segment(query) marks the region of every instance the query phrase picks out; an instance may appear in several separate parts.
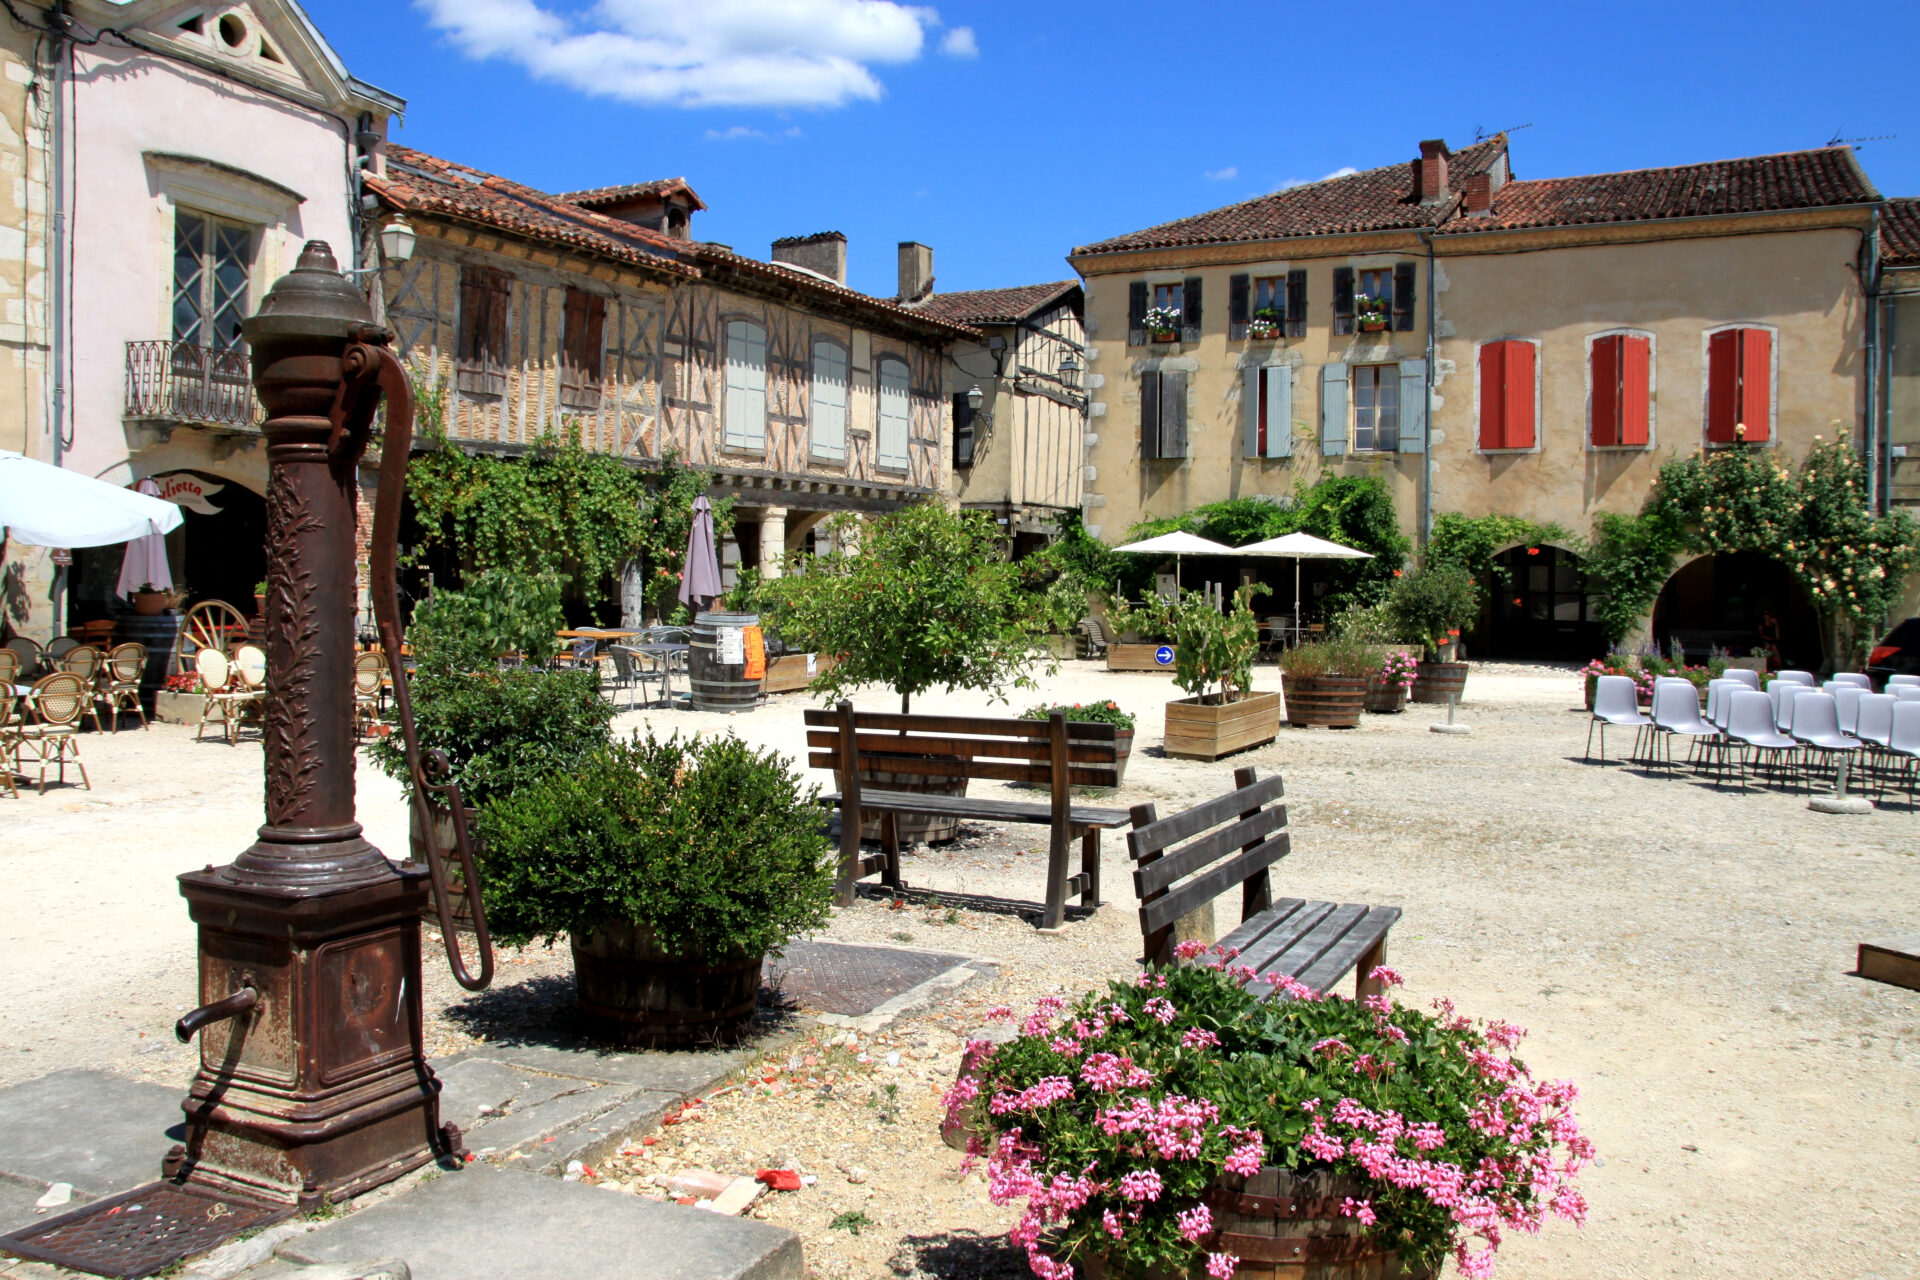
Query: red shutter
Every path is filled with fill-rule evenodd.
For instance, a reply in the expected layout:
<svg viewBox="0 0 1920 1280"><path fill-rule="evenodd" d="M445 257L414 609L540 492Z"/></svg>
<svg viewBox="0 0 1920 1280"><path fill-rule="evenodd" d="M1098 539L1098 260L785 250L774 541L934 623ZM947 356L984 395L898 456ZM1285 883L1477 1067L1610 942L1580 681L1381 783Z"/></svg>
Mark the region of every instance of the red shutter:
<svg viewBox="0 0 1920 1280"><path fill-rule="evenodd" d="M1739 420L1746 428L1743 439L1748 442L1763 442L1769 439L1771 375L1771 331L1755 328L1738 331L1740 346L1740 367Z"/></svg>
<svg viewBox="0 0 1920 1280"><path fill-rule="evenodd" d="M1505 417L1504 447L1511 449L1531 449L1535 442L1535 348L1530 342L1511 341L1503 344L1508 348L1505 360Z"/></svg>
<svg viewBox="0 0 1920 1280"><path fill-rule="evenodd" d="M1740 419L1739 373L1740 355L1740 330L1724 330L1710 335L1708 355L1708 427L1707 436L1709 443L1732 443L1735 439L1735 425Z"/></svg>
<svg viewBox="0 0 1920 1280"><path fill-rule="evenodd" d="M1616 335L1598 338L1591 344L1590 361L1592 391L1591 442L1595 447L1622 444L1622 338Z"/></svg>
<svg viewBox="0 0 1920 1280"><path fill-rule="evenodd" d="M1650 340L1642 336L1624 336L1620 341L1619 443L1630 446L1644 446L1650 441L1650 387L1651 383Z"/></svg>
<svg viewBox="0 0 1920 1280"><path fill-rule="evenodd" d="M1505 371L1507 342L1485 343L1480 350L1480 420L1479 447L1484 450L1504 448Z"/></svg>

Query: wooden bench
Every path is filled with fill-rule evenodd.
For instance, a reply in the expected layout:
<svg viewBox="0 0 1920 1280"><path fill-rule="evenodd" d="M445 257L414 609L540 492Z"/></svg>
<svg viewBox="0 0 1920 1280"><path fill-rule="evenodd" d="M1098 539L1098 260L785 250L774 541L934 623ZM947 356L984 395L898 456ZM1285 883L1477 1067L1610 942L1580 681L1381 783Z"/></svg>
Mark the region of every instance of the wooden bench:
<svg viewBox="0 0 1920 1280"><path fill-rule="evenodd" d="M842 790L820 800L841 810L841 865L835 901L844 907L853 901L855 882L877 872L888 888L902 889L897 815L908 814L1049 826L1051 834L1043 928L1060 926L1068 897L1078 894L1081 906L1091 909L1100 905L1100 831L1127 825L1127 810L1074 803L1071 786L1117 786L1116 730L1111 724L1069 723L1057 712L1048 721L857 712L844 700L835 708L806 710L810 767L835 771ZM1045 803L865 788L860 779L862 757L878 753L868 767L896 774L1003 781L1049 786L1051 794ZM870 856L861 853L861 820L867 814L880 819L882 852ZM1081 840L1081 869L1069 876L1069 845L1076 836Z"/></svg>
<svg viewBox="0 0 1920 1280"><path fill-rule="evenodd" d="M1271 897L1270 868L1291 851L1281 777L1259 778L1252 767L1235 770L1235 791L1161 820L1151 803L1132 808L1129 841L1147 962L1169 965L1176 961L1176 923L1237 884L1242 888L1241 923L1218 942L1240 953L1233 963L1254 969L1254 983L1268 987L1264 999L1280 989L1261 980L1283 974L1320 993L1328 990L1350 971L1356 972L1356 999L1382 990L1370 974L1384 962L1387 934L1401 914L1400 908Z"/></svg>

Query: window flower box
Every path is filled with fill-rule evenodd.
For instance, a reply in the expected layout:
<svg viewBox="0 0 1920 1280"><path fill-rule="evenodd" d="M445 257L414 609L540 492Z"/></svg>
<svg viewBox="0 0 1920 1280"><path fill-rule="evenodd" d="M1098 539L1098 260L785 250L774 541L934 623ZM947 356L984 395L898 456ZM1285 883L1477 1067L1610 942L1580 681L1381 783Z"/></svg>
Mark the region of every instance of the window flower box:
<svg viewBox="0 0 1920 1280"><path fill-rule="evenodd" d="M1183 323L1183 313L1178 308L1167 306L1150 308L1143 317L1142 327L1147 330L1151 340L1156 343L1176 342L1180 339Z"/></svg>

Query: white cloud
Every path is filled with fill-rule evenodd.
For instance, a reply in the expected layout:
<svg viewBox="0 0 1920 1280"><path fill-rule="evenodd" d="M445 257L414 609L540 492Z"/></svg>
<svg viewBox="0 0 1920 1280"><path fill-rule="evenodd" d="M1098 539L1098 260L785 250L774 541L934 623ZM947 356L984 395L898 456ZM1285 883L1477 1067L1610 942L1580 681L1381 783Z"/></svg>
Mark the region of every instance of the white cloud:
<svg viewBox="0 0 1920 1280"><path fill-rule="evenodd" d="M1226 181L1237 177L1239 172L1237 166L1228 166L1221 169L1203 172L1203 178L1209 181Z"/></svg>
<svg viewBox="0 0 1920 1280"><path fill-rule="evenodd" d="M415 0L432 22L472 59L510 59L537 76L594 95L653 105L833 107L855 99L878 100L884 90L868 65L912 62L922 54L927 29L939 22L935 10L883 0L708 0L696 5L677 0L597 0L578 18L553 13L534 0ZM948 51L974 50L971 29L957 27L942 40Z"/></svg>
<svg viewBox="0 0 1920 1280"><path fill-rule="evenodd" d="M1318 182L1322 182L1355 174L1359 172L1357 168L1350 166L1343 166L1316 179L1292 178L1279 184L1274 190L1283 190Z"/></svg>
<svg viewBox="0 0 1920 1280"><path fill-rule="evenodd" d="M967 26L960 26L949 30L941 40L940 51L949 56L959 58L974 58L980 55L975 34L972 28Z"/></svg>
<svg viewBox="0 0 1920 1280"><path fill-rule="evenodd" d="M742 125L735 125L724 130L709 129L704 132L705 139L711 141L726 141L756 138L763 138L767 136L763 131Z"/></svg>

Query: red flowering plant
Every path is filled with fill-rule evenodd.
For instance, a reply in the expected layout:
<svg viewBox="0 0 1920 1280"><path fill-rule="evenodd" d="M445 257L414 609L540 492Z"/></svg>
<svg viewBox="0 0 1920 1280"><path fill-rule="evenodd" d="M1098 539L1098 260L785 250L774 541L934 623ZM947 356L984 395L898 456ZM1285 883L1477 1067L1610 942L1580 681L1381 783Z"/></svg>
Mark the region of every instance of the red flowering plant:
<svg viewBox="0 0 1920 1280"><path fill-rule="evenodd" d="M163 688L168 692L188 694L204 693L206 689L204 681L197 671L187 671L172 674L166 677Z"/></svg>
<svg viewBox="0 0 1920 1280"><path fill-rule="evenodd" d="M986 1156L993 1202L1027 1202L1011 1236L1042 1280L1068 1280L1088 1258L1100 1257L1110 1274L1185 1273L1231 1278L1239 1260L1217 1248L1207 1193L1223 1173L1250 1176L1276 1165L1303 1175L1326 1171L1370 1189L1340 1210L1408 1266L1437 1268L1450 1252L1464 1277L1486 1277L1507 1231L1537 1232L1549 1215L1581 1223L1587 1206L1572 1180L1593 1154L1569 1110L1577 1092L1569 1082L1536 1082L1512 1051L1524 1032L1503 1022L1470 1022L1443 999L1430 1013L1379 995L1359 1001L1315 993L1288 978L1266 1003L1245 987L1254 975L1216 947L1210 963L1147 970L1132 984L1116 982L1072 1004L1046 996L1007 1043L972 1042L947 1102L949 1122L967 1129L971 1154ZM1203 945L1183 943L1182 959L1194 959ZM1400 979L1384 967L1374 972L1391 987Z"/></svg>

